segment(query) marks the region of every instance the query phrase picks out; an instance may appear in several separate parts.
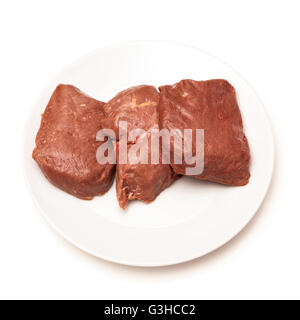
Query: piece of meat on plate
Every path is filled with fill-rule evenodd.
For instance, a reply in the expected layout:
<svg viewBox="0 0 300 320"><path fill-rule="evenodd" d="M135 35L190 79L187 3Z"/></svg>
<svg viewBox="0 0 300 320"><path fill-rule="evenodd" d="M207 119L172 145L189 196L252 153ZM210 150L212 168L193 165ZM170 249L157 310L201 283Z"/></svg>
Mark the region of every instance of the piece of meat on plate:
<svg viewBox="0 0 300 320"><path fill-rule="evenodd" d="M152 201L178 177L173 172L169 164L163 164L159 160L157 164L151 164L151 157L150 152L151 148L150 135L152 129L159 130L158 115L157 108L159 100L159 94L155 87L147 85L132 87L119 93L104 106L105 119L101 122L103 128L112 129L116 133L117 145L116 191L120 207L124 209L129 200L137 199L147 203ZM132 163L128 157L130 151L137 147L137 144L142 142L148 144L148 149L147 153L148 159L148 163ZM119 136L119 121L126 121L128 134L135 129L140 129L144 130L146 134L139 135L128 142L124 135ZM126 139L127 150L124 155L125 161L120 162L119 153L120 139ZM161 151L158 158L161 159Z"/></svg>
<svg viewBox="0 0 300 320"><path fill-rule="evenodd" d="M249 168L250 154L247 139L243 130L243 125L234 87L227 80L218 79L205 81L183 80L171 86L169 85L159 87L160 93L160 102L158 108L161 128L173 129L178 127L183 137L183 129L192 129L193 137L192 149L195 156L196 148L195 129L204 129L204 170L199 174L193 176L198 179L206 180L229 185L237 186L246 185L250 177ZM173 152L171 159L173 170L179 174L186 174L186 169L193 166L184 161L180 164L174 162L174 144L171 144L171 152Z"/></svg>
<svg viewBox="0 0 300 320"><path fill-rule="evenodd" d="M87 200L91 199L95 196L103 194L109 190L114 178L115 165L111 164L100 165L96 159L96 150L103 142L96 141L96 134L101 128L100 122L103 116L103 107L104 103L96 100L86 95L74 86L68 85L59 85L55 90L42 116L41 125L36 137L36 146L33 152L33 158L38 164L43 173L50 182L61 189L76 197Z"/></svg>

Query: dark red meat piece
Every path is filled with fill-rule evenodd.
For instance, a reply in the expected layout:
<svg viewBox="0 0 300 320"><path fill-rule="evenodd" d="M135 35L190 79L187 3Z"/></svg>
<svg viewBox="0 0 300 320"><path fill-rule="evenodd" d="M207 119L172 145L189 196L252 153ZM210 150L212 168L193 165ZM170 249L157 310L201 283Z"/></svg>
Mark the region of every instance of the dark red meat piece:
<svg viewBox="0 0 300 320"><path fill-rule="evenodd" d="M159 100L159 94L155 87L151 86L144 85L133 87L123 91L118 94L104 106L104 110L106 118L102 122L103 128L113 129L117 133L119 121L127 121L128 127L128 132L137 128L145 130L147 136L146 140L149 144L148 150L150 151L150 132L153 128L159 130L157 107ZM132 163L122 164L118 163L118 151L117 154L116 189L118 200L121 208L124 208L129 200L138 199L146 203L153 201L158 195L174 181L178 177L173 172L169 164L150 164L150 154L148 158L148 164L130 164ZM127 145L128 153L138 140L135 140ZM117 151L119 148L119 141L117 144ZM118 141L121 137L117 134Z"/></svg>
<svg viewBox="0 0 300 320"><path fill-rule="evenodd" d="M204 129L204 170L201 174L193 177L203 180L207 180L224 184L238 186L247 184L250 176L249 169L250 154L247 139L243 131L243 125L234 87L225 80L211 80L205 81L183 80L172 86L164 86L160 87L160 102L158 108L161 128L166 128L170 130L176 128L181 130L186 129ZM173 160L172 166L174 171L178 174L185 174L185 169L189 166L184 162L181 164L174 164ZM193 141L193 150L195 153L195 138ZM171 151L174 151L174 145L171 145Z"/></svg>
<svg viewBox="0 0 300 320"><path fill-rule="evenodd" d="M104 103L96 100L86 95L76 88L70 85L59 85L54 92L50 100L42 117L41 125L36 138L36 147L33 152L33 158L38 164L44 174L51 183L65 191L81 199L91 199L97 195L101 195L108 191L113 181L115 166L110 164L100 165L96 159L96 153L97 149L103 142L96 141L96 134L101 128L100 122L103 117L103 109Z"/></svg>

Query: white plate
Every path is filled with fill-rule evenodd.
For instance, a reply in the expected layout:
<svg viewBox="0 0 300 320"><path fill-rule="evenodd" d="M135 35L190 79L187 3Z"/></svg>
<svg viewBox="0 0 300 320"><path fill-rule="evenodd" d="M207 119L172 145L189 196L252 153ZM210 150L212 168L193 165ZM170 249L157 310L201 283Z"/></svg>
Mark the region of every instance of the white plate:
<svg viewBox="0 0 300 320"><path fill-rule="evenodd" d="M49 85L37 101L32 111L25 130L24 158L25 172L34 199L40 210L54 228L69 241L83 250L104 259L123 264L139 266L159 266L180 263L202 256L221 246L235 236L251 219L261 204L268 188L273 170L273 140L269 122L259 98L245 80L227 65L209 54L198 49L173 43L163 42L134 42L105 47L80 59L62 72ZM130 86L141 84L152 84L158 86L164 84L172 84L184 78L200 80L215 78L223 78L228 80L235 86L244 123L245 131L249 141L251 153L251 176L249 184L244 187L231 187L185 178L178 181L165 191L152 203L147 205L137 201L131 202L125 212L119 209L114 187L106 194L91 201L83 201L69 195L51 185L45 178L31 157L35 138L40 122L40 115L44 109L54 88L60 83L72 84L99 100L105 101L114 96L117 92Z"/></svg>

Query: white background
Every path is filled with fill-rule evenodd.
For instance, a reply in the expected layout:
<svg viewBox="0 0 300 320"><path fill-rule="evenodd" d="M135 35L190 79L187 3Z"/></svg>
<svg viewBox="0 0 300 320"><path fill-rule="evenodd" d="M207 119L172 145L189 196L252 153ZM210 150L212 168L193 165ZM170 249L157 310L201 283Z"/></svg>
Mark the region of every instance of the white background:
<svg viewBox="0 0 300 320"><path fill-rule="evenodd" d="M150 1L74 1L28 1L2 1L0 5L0 78L1 129L0 238L0 298L66 298L125 299L164 298L168 299L259 298L300 298L300 261L299 158L300 96L300 1L199 1L154 0ZM22 131L31 107L43 88L64 67L89 51L109 44L129 40L170 40L196 46L221 58L241 73L259 94L268 112L273 128L276 147L276 160L274 176L270 190L260 210L248 226L231 242L203 258L177 266L149 269L120 266L91 257L69 244L50 228L34 207L23 178L22 165Z"/></svg>

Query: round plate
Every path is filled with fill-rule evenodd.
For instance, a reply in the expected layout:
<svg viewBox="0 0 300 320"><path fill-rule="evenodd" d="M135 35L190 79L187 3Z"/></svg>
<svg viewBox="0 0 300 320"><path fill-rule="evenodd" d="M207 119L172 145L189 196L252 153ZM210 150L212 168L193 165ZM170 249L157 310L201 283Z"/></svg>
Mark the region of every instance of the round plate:
<svg viewBox="0 0 300 320"><path fill-rule="evenodd" d="M230 67L211 55L198 49L173 43L163 42L132 42L107 47L96 51L80 59L62 72L51 82L38 99L32 111L25 130L24 153L25 173L34 199L40 210L54 228L64 237L72 243L88 253L107 260L128 265L141 266L160 266L181 263L204 255L223 245L237 234L251 219L261 204L269 186L273 169L273 140L270 125L261 102L251 87ZM46 180L31 156L40 122L40 116L57 84L62 83L74 85L93 97L105 102L121 90L134 85L149 84L156 85L171 84L186 78L200 80L223 78L232 83L236 89L245 129L249 142L251 154L251 176L249 184L243 187L231 187L184 177L160 194L154 202L147 205L138 201L131 201L125 212L118 207L114 185L108 193L91 201L80 200L56 188Z"/></svg>

